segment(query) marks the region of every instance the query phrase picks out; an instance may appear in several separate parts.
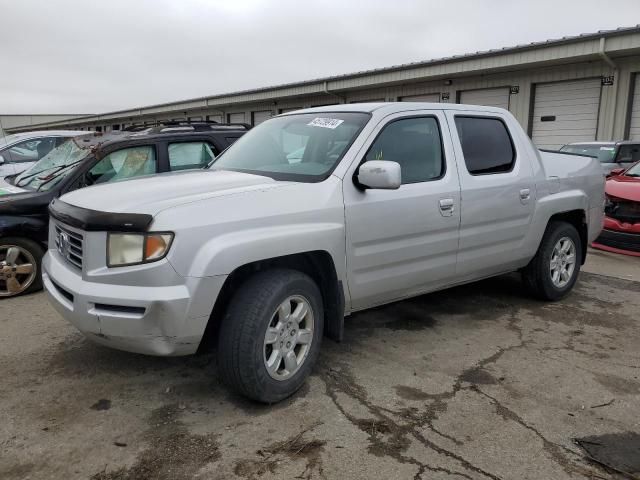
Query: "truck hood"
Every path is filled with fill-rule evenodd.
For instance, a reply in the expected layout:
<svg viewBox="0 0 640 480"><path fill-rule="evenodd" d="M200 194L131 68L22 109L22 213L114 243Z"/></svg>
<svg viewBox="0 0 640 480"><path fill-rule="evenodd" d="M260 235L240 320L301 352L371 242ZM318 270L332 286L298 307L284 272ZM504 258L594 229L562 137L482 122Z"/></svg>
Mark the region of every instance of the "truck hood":
<svg viewBox="0 0 640 480"><path fill-rule="evenodd" d="M640 202L640 178L636 177L630 177L621 175L612 177L607 180L605 190L608 195L622 199Z"/></svg>
<svg viewBox="0 0 640 480"><path fill-rule="evenodd" d="M277 188L290 182L278 182L268 177L230 171L196 170L161 174L85 188L65 195L60 199L65 203L79 207L92 210L119 213L137 213L154 215L165 209L214 197L240 194L248 191Z"/></svg>

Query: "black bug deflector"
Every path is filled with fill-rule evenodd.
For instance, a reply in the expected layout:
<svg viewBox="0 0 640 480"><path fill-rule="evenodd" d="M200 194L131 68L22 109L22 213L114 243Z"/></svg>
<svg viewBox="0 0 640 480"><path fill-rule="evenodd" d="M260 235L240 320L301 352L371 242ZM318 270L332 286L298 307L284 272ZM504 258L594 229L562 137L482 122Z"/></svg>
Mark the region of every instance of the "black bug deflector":
<svg viewBox="0 0 640 480"><path fill-rule="evenodd" d="M147 230L152 221L153 217L148 214L120 213L97 211L83 208L71 205L54 198L49 207L49 212L52 217L61 222L76 228L86 231L114 231L137 232L143 232Z"/></svg>

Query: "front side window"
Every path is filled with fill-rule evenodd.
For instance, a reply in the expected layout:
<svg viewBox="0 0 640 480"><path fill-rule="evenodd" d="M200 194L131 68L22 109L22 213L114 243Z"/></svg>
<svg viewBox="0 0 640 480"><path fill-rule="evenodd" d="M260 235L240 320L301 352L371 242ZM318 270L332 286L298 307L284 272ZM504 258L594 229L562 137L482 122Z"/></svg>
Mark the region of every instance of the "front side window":
<svg viewBox="0 0 640 480"><path fill-rule="evenodd" d="M85 185L89 186L103 183L119 181L144 175L147 175L156 173L156 158L155 149L150 146L142 146L128 148L116 151L109 154L103 158L89 170L85 176Z"/></svg>
<svg viewBox="0 0 640 480"><path fill-rule="evenodd" d="M382 132L376 139L365 156L365 160L386 160L400 163L402 183L406 184L422 182L440 178L444 173L445 167L440 130L437 120L431 116L422 118L412 118L393 121L385 127Z"/></svg>
<svg viewBox="0 0 640 480"><path fill-rule="evenodd" d="M511 171L515 162L515 151L506 126L502 121L496 118L455 116L455 122L467 169L471 175L477 175L503 173Z"/></svg>
<svg viewBox="0 0 640 480"><path fill-rule="evenodd" d="M3 157L10 162L14 163L29 162L34 162L39 160L48 154L56 145L56 137L50 137L48 138L43 138L27 140L14 145L7 149L2 153Z"/></svg>
<svg viewBox="0 0 640 480"><path fill-rule="evenodd" d="M170 170L175 171L189 169L193 169L205 167L215 158L214 152L209 144L205 142L184 142L169 144L168 151Z"/></svg>
<svg viewBox="0 0 640 480"><path fill-rule="evenodd" d="M367 113L324 112L308 114L290 115L272 118L252 129L224 152L209 167L216 170L232 170L269 176L275 179L312 182L322 180L329 175L370 117Z"/></svg>

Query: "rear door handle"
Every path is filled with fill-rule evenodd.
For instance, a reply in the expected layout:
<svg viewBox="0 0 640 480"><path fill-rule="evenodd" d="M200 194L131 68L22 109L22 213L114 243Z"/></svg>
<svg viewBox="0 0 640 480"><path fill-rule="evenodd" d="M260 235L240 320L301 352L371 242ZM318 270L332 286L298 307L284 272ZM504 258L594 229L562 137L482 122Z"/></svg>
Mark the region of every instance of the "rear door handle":
<svg viewBox="0 0 640 480"><path fill-rule="evenodd" d="M446 198L444 199L440 199L439 201L439 205L440 211L442 216L452 216L453 213L455 209L454 200L451 198Z"/></svg>
<svg viewBox="0 0 640 480"><path fill-rule="evenodd" d="M530 198L530 190L529 188L525 188L520 190L520 198L521 202L526 203Z"/></svg>

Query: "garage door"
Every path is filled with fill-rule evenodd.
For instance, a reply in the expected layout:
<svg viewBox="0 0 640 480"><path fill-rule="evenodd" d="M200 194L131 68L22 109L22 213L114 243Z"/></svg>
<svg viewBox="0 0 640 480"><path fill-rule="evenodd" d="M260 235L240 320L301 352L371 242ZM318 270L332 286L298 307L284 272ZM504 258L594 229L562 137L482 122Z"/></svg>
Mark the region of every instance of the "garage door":
<svg viewBox="0 0 640 480"><path fill-rule="evenodd" d="M241 113L236 113L228 114L228 122L231 123L244 123L245 121L245 113L243 112Z"/></svg>
<svg viewBox="0 0 640 480"><path fill-rule="evenodd" d="M434 94L421 95L411 96L405 96L400 98L399 100L405 102L423 102L440 103L440 96L439 92Z"/></svg>
<svg viewBox="0 0 640 480"><path fill-rule="evenodd" d="M383 98L379 98L377 99L373 99L357 100L348 102L351 104L360 103L378 103L385 102L385 99Z"/></svg>
<svg viewBox="0 0 640 480"><path fill-rule="evenodd" d="M253 122L252 122L254 126L258 125L263 122L271 118L272 116L272 112L273 111L270 110L266 111L256 111L252 112Z"/></svg>
<svg viewBox="0 0 640 480"><path fill-rule="evenodd" d="M460 103L463 104L487 106L500 107L498 108L509 109L509 88L492 88L490 89L483 89L464 91L460 91Z"/></svg>
<svg viewBox="0 0 640 480"><path fill-rule="evenodd" d="M629 138L633 140L640 140L640 73L636 73L635 76L635 86L634 86L631 111Z"/></svg>
<svg viewBox="0 0 640 480"><path fill-rule="evenodd" d="M532 128L532 141L540 148L556 149L568 143L576 142L593 141L596 137L601 89L601 80L597 79L535 85L534 109Z"/></svg>

